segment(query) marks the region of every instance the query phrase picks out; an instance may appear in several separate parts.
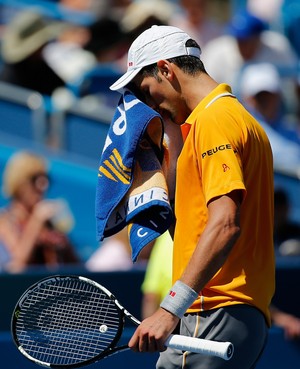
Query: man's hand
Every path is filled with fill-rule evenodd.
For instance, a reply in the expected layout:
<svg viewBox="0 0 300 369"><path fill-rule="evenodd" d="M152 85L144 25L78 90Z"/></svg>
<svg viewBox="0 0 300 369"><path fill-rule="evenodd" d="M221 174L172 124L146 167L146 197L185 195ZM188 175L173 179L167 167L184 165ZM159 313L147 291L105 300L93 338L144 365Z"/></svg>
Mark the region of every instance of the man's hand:
<svg viewBox="0 0 300 369"><path fill-rule="evenodd" d="M167 339L174 330L177 325L179 321L178 317L161 308L159 308L153 315L145 319L136 330L130 341L128 345L133 351L138 352L149 352L162 351L166 350L166 346L164 344Z"/></svg>

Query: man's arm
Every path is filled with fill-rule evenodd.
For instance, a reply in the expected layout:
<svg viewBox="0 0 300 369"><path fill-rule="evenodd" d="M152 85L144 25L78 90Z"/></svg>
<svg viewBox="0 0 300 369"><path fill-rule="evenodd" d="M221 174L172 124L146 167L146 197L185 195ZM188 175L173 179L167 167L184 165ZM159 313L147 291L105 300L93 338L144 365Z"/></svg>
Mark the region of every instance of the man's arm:
<svg viewBox="0 0 300 369"><path fill-rule="evenodd" d="M240 233L240 211L241 193L238 191L234 191L226 196L222 196L210 202L208 206L209 217L207 225L199 240L198 244L180 280L198 292L202 290L209 281L221 267L226 260Z"/></svg>
<svg viewBox="0 0 300 369"><path fill-rule="evenodd" d="M210 201L208 208L209 218L205 229L199 240L198 244L181 278L181 282L190 287L195 291L200 292L225 262L240 233L240 205L242 196L240 191L233 191L232 193L217 198ZM176 327L179 321L179 317L160 307L152 316L144 320L134 333L129 343L129 347L135 351L162 351L166 349L164 343L168 337Z"/></svg>

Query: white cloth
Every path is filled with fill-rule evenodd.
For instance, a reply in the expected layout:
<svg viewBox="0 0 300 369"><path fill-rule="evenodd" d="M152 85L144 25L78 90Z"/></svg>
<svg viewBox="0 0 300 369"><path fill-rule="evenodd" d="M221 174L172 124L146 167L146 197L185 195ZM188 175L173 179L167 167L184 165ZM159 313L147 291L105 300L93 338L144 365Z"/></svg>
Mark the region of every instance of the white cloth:
<svg viewBox="0 0 300 369"><path fill-rule="evenodd" d="M103 243L87 261L85 265L88 270L94 272L103 271L107 271L128 270L132 268L132 263L130 255L123 242L112 237Z"/></svg>
<svg viewBox="0 0 300 369"><path fill-rule="evenodd" d="M67 83L73 82L85 73L91 69L96 66L97 62L95 56L91 53L83 49L79 46L75 44L71 43L63 42L54 42L49 44L44 48L43 53L44 58L47 63L56 73L59 77Z"/></svg>

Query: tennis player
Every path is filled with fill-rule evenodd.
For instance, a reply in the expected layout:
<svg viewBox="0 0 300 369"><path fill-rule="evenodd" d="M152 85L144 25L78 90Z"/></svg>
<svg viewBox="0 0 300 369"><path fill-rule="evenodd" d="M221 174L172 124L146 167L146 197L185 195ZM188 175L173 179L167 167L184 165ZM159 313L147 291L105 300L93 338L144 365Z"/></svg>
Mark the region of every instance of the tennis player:
<svg viewBox="0 0 300 369"><path fill-rule="evenodd" d="M175 208L176 222L174 238L173 263L173 286L155 313L143 321L132 336L128 346L134 351L146 352L161 351L156 368L173 369L177 368L208 369L226 368L235 369L247 369L254 368L265 346L271 321L269 307L274 290L273 215L273 172L272 153L266 134L258 123L240 103L226 84L219 84L207 74L200 57L200 47L183 30L168 26L154 26L141 34L132 44L128 53L128 71L111 86L112 90L122 91L126 86L133 89L146 104L159 111L163 117L182 127L184 144L177 161ZM231 341L235 347L233 358L228 361L219 358L165 348L164 342L180 322L180 334L219 341Z"/></svg>

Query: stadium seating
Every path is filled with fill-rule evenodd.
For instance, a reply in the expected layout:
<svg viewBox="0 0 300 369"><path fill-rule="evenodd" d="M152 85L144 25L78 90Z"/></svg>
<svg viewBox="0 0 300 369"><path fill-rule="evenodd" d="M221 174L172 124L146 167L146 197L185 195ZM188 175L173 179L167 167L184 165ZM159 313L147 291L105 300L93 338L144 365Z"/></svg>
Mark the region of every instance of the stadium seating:
<svg viewBox="0 0 300 369"><path fill-rule="evenodd" d="M112 116L112 110L110 110L99 102L97 106L96 110L89 109L88 103L81 102L81 105L77 100L74 105L65 109L59 110L55 109L51 115L52 137L56 137L58 146L62 150L82 156L98 162L100 158Z"/></svg>
<svg viewBox="0 0 300 369"><path fill-rule="evenodd" d="M69 88L74 95L78 98L86 95L101 94L109 95L110 98L114 96L118 97L118 93L114 91L110 91L109 87L123 74L115 68L108 64L102 63L88 71L81 76L76 80L68 84L67 88Z"/></svg>
<svg viewBox="0 0 300 369"><path fill-rule="evenodd" d="M45 141L47 130L47 123L46 119L47 115L47 101L42 95L34 91L18 87L4 82L0 82L0 132L10 134L37 142L41 143Z"/></svg>

